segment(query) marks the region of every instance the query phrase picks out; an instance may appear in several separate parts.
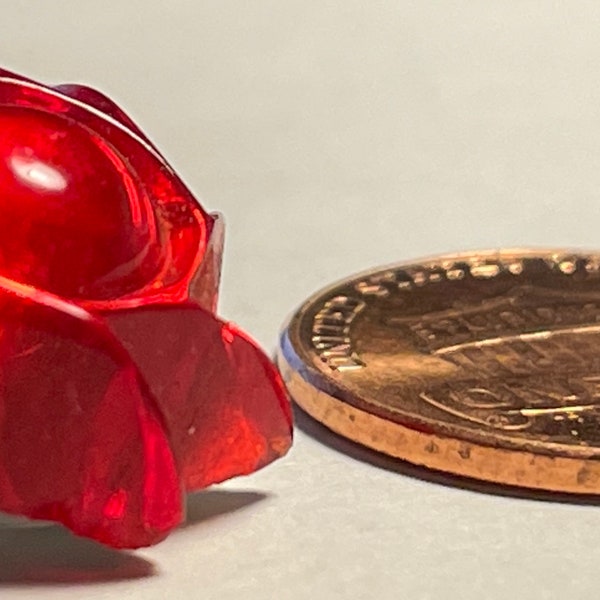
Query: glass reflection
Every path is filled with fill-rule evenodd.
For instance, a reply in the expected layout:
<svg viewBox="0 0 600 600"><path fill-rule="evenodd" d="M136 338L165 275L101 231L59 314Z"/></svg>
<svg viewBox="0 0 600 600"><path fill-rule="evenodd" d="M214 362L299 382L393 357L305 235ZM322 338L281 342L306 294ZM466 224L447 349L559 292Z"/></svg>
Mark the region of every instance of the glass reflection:
<svg viewBox="0 0 600 600"><path fill-rule="evenodd" d="M13 156L9 160L11 169L17 178L24 184L37 190L55 193L64 191L67 186L67 180L59 170L33 157Z"/></svg>

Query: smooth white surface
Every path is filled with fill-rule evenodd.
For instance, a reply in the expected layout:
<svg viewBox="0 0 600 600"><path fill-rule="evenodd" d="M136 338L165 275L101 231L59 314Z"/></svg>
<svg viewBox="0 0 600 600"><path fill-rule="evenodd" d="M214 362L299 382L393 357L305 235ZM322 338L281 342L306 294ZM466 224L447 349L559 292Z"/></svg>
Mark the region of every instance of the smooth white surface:
<svg viewBox="0 0 600 600"><path fill-rule="evenodd" d="M221 313L242 325L271 350L284 317L312 291L347 274L383 263L461 249L523 245L598 247L600 240L600 6L599 2L441 2L282 0L79 1L3 2L0 21L0 60L8 68L48 82L89 82L120 102L153 139L208 208L224 212L228 225ZM287 459L248 479L234 481L194 501L195 521L157 547L131 556L102 551L54 532L0 533L0 599L48 600L281 599L589 599L597 596L600 555L600 507L550 503L481 494L429 482L357 460L298 431L295 448ZM128 576L150 570L142 558L154 564L156 575L111 582L119 571ZM106 580L94 583L65 583L86 578Z"/></svg>

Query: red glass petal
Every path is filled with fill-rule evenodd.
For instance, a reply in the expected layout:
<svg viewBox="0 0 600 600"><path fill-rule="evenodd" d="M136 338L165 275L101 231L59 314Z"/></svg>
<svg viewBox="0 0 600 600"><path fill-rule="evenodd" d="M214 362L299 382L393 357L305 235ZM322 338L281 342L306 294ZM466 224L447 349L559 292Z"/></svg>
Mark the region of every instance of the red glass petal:
<svg viewBox="0 0 600 600"><path fill-rule="evenodd" d="M260 349L231 324L224 323L202 309L192 305L164 306L153 305L132 310L114 311L105 315L108 324L127 349L149 385L166 419L174 452L182 465L185 484L188 490L195 490L231 477L252 472L284 454L291 445L291 412L285 389L277 371Z"/></svg>
<svg viewBox="0 0 600 600"><path fill-rule="evenodd" d="M85 104L94 108L118 121L149 144L151 143L147 137L129 116L115 103L109 98L97 90L78 84L59 84L52 88L69 97L80 101Z"/></svg>
<svg viewBox="0 0 600 600"><path fill-rule="evenodd" d="M202 209L163 159L123 114L103 114L93 106L22 78L0 73L0 274L68 298L86 302L87 307L112 305L125 300L131 305L188 298L191 281L200 267L213 227L213 218Z"/></svg>
<svg viewBox="0 0 600 600"><path fill-rule="evenodd" d="M116 547L139 547L157 542L181 521L181 491L173 457L158 413L133 364L122 347L98 321L76 306L1 278L0 283L0 361L2 368L0 384L0 510L39 519L59 521L77 533Z"/></svg>

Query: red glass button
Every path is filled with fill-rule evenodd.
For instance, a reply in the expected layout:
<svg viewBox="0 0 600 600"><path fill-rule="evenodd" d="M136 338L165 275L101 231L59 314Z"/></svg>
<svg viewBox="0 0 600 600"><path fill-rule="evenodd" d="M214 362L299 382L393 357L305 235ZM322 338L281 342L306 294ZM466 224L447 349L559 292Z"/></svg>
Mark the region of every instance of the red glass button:
<svg viewBox="0 0 600 600"><path fill-rule="evenodd" d="M291 415L285 390L273 365L247 336L215 316L223 242L223 219L205 212L147 138L113 102L92 89L73 85L50 88L0 70L0 426L0 510L63 523L77 533L117 547L137 547L157 542L182 520L182 494L237 475L249 473L283 455L291 445Z"/></svg>

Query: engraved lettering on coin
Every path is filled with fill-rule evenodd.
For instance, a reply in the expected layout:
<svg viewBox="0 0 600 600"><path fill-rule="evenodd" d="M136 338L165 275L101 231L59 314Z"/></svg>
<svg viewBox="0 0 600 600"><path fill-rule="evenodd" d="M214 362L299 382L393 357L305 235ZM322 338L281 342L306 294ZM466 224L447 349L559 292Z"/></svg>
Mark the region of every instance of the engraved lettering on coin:
<svg viewBox="0 0 600 600"><path fill-rule="evenodd" d="M350 335L350 325L354 319L366 305L362 300L345 295L340 295L328 300L314 317L312 327L312 335L311 339L312 345L320 359L332 369L342 371L362 368L364 364L353 350Z"/></svg>

